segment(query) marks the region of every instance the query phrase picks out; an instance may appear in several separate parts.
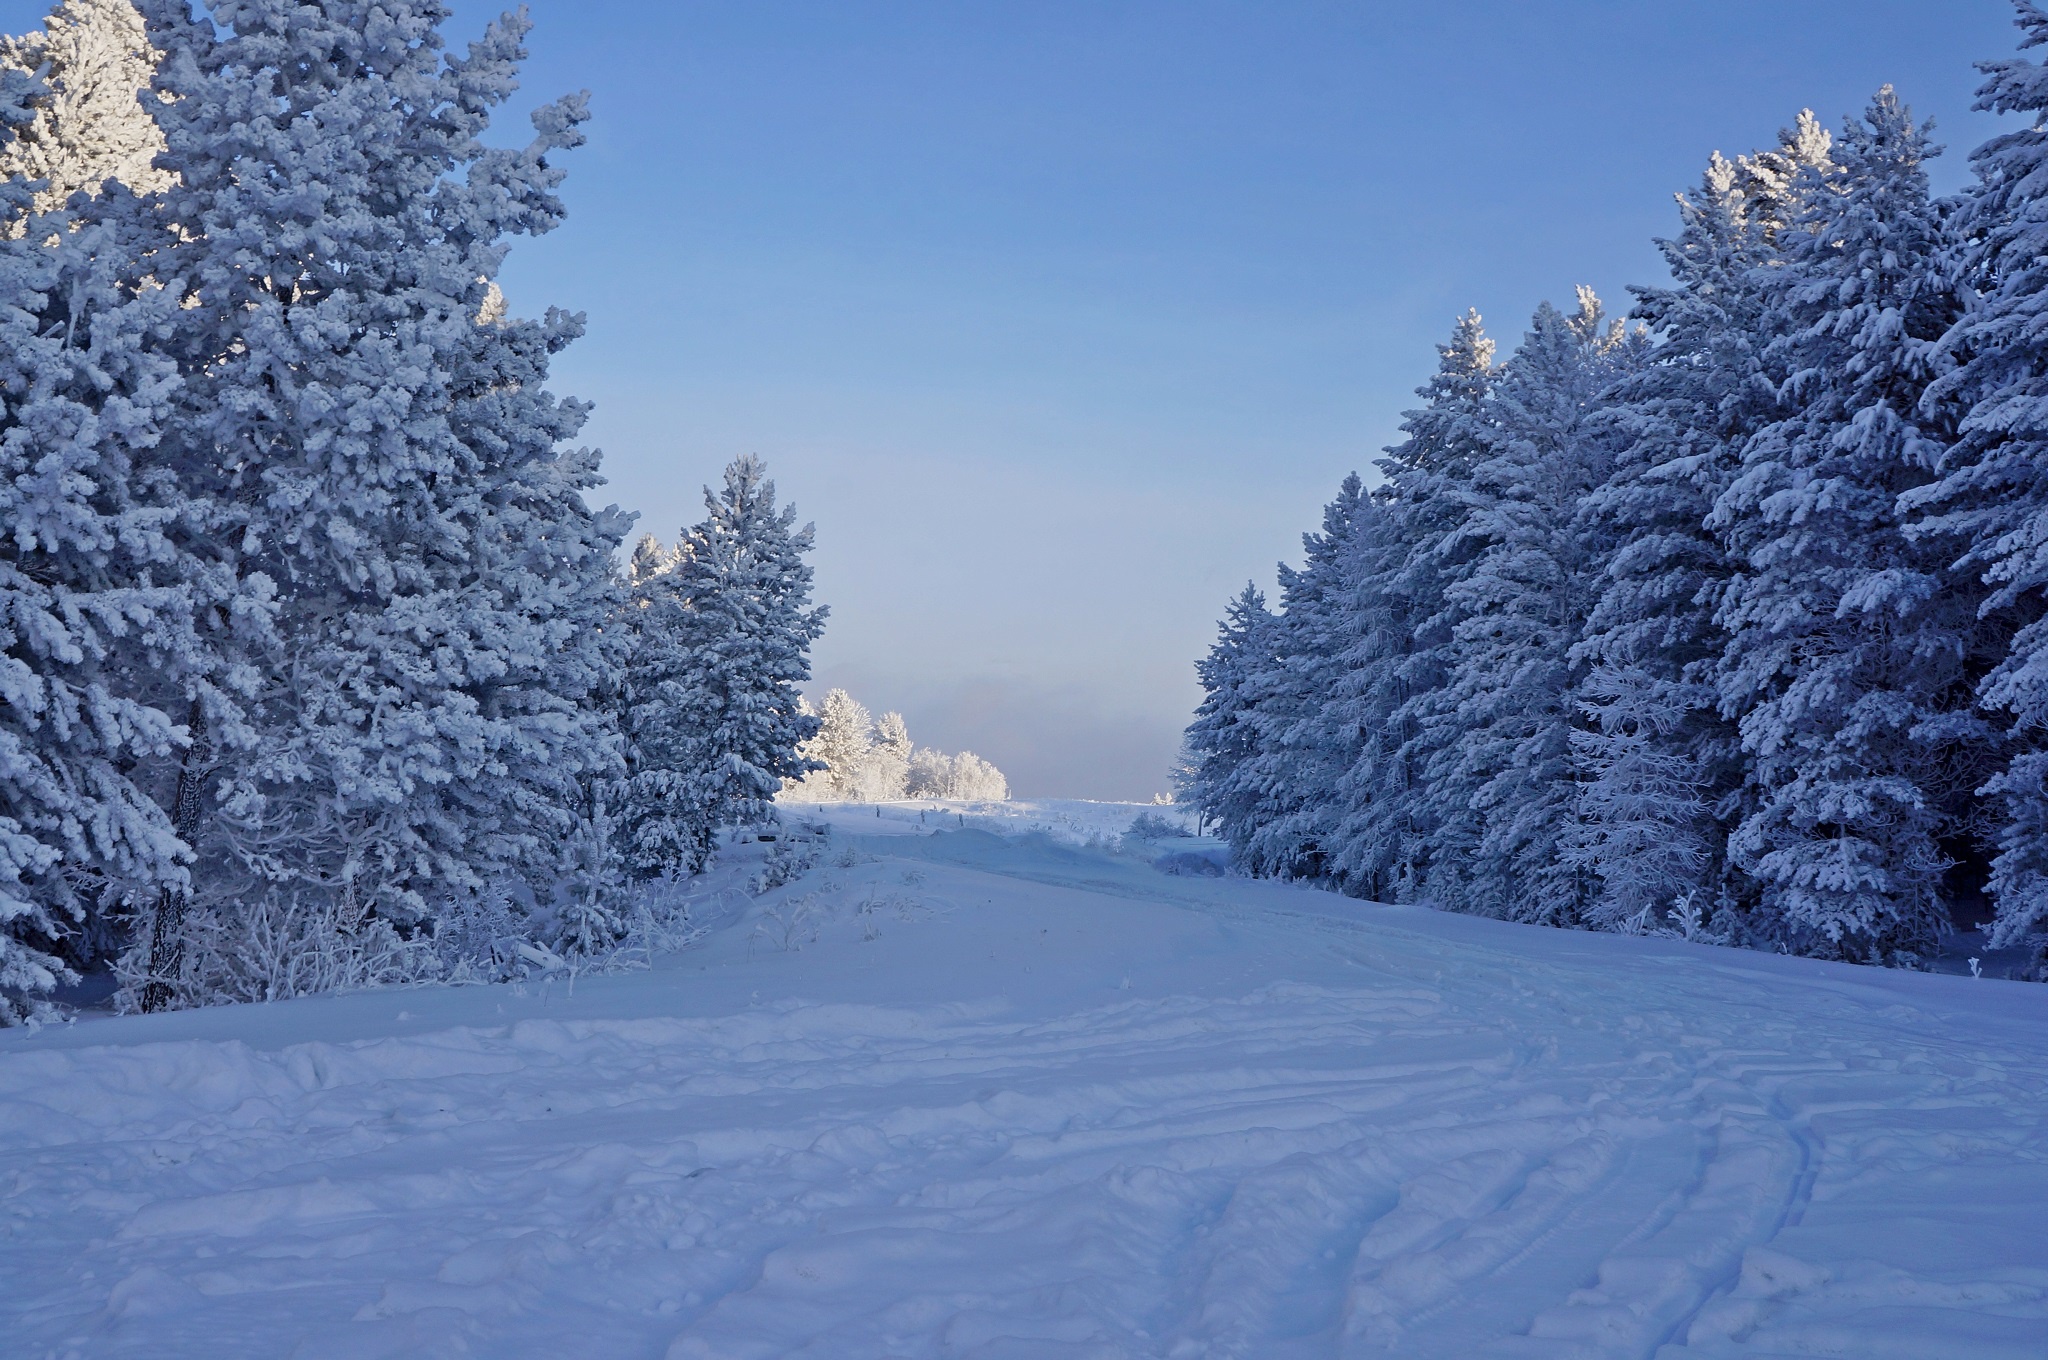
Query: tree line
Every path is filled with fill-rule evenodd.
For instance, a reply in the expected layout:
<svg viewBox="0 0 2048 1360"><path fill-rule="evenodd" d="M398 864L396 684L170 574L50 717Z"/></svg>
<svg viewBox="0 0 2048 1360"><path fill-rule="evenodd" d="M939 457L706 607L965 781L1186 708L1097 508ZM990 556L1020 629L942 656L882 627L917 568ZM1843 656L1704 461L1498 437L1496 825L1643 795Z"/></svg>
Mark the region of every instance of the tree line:
<svg viewBox="0 0 2048 1360"><path fill-rule="evenodd" d="M1833 136L1808 113L1759 153L1711 161L1662 248L1671 284L1636 290L1630 323L1608 322L1589 291L1567 312L1545 305L1503 363L1474 313L1459 321L1374 487L1347 478L1297 568L1282 567L1275 608L1252 586L1229 603L1216 644L1197 667L1206 695L1188 732L1182 794L1218 825L1249 872L1310 880L1353 894L1562 927L1650 931L1864 963L1922 965L1957 920L1990 913L1995 946L2038 940L2048 895L2048 332L2048 68L2022 57L1985 64L1978 108L2032 117L1974 151L1971 186L1948 199L1931 194L1925 163L1939 151L1888 86ZM2048 45L2048 14L2017 0L2024 48Z"/></svg>
<svg viewBox="0 0 2048 1360"><path fill-rule="evenodd" d="M1010 797L1007 779L995 765L968 750L953 754L914 744L901 713L885 712L878 719L845 689L829 689L817 711L819 731L798 749L818 767L784 788L784 799L795 802L877 802L910 799L1005 801Z"/></svg>

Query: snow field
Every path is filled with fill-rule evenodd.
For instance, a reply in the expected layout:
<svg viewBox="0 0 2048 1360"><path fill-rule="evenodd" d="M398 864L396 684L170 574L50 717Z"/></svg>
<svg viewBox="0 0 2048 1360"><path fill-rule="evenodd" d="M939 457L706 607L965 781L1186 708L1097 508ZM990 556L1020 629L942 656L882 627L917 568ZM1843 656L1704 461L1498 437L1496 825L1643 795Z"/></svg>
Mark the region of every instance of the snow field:
<svg viewBox="0 0 2048 1360"><path fill-rule="evenodd" d="M933 833L944 830L976 829L1012 837L1037 833L1065 845L1114 848L1137 816L1147 814L1193 831L1193 812L1178 806L1062 799L979 801L918 799L882 802L787 803L782 808L783 816L797 822L824 822L844 834L859 836Z"/></svg>
<svg viewBox="0 0 2048 1360"><path fill-rule="evenodd" d="M1270 884L1173 878L1096 849L982 832L855 838L841 825L812 872L718 920L704 944L647 973L520 988L429 989L116 1020L0 1040L0 1350L25 1356L605 1356L698 1357L1688 1356L2036 1357L2048 1352L2047 991L1379 908Z"/></svg>

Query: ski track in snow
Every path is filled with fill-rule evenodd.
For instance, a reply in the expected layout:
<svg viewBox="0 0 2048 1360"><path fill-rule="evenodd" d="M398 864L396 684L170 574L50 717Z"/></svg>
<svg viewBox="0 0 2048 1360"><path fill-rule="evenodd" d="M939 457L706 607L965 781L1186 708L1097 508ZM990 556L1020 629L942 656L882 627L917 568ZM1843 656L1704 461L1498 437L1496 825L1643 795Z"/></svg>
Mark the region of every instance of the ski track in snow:
<svg viewBox="0 0 2048 1360"><path fill-rule="evenodd" d="M1260 884L1173 880L1107 855L969 836L866 842L867 862L791 886L841 904L803 953L767 949L739 923L662 971L582 983L577 1000L494 988L392 993L179 1017L102 1021L0 1041L0 1354L27 1356L1037 1357L1246 1356L2030 1357L2048 1356L2048 1029L2048 988L1897 975L1379 909ZM914 881L876 940L847 905Z"/></svg>

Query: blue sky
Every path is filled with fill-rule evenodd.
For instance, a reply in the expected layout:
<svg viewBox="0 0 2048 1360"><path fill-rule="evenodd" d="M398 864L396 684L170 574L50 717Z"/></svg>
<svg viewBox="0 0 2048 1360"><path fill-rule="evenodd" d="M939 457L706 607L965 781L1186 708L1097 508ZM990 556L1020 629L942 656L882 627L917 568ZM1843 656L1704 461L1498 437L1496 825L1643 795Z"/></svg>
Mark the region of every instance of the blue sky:
<svg viewBox="0 0 2048 1360"><path fill-rule="evenodd" d="M571 159L568 226L514 252L503 281L515 310L583 309L590 334L557 362L557 389L590 399L615 498L665 539L700 513L699 489L734 454L758 452L819 532L818 589L834 616L816 654L818 679L905 714L918 740L993 758L1023 794L1142 798L1158 789L1196 691L1192 671L1224 599L1248 577L1267 583L1348 469L1368 470L1467 305L1510 345L1537 304L1587 282L1622 310L1628 285L1662 277L1650 238L1673 228L1672 193L1694 182L1710 150L1752 150L1808 105L1832 125L1889 80L1951 147L1936 182L1953 188L1994 120L1969 111L1977 61L2014 51L2006 0L1402 1L1395 3L1177 3L535 0L525 97L592 91L592 142ZM500 7L461 2L448 32L460 42ZM8 2L9 31L33 25L39 8Z"/></svg>

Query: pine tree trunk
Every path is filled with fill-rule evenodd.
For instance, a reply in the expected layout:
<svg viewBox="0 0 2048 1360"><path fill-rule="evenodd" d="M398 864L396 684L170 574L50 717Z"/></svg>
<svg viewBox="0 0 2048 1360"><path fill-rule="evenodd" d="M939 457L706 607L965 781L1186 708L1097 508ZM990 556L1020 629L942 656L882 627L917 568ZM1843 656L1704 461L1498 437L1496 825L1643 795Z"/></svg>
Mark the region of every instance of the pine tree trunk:
<svg viewBox="0 0 2048 1360"><path fill-rule="evenodd" d="M148 976L140 1001L144 1012L158 1012L171 1008L174 983L182 969L184 946L183 924L190 894L184 889L167 886L161 890L152 931ZM188 848L196 845L204 773L210 758L210 746L206 738L203 713L195 700L189 724L193 738L180 766L173 808L173 826L178 837Z"/></svg>

